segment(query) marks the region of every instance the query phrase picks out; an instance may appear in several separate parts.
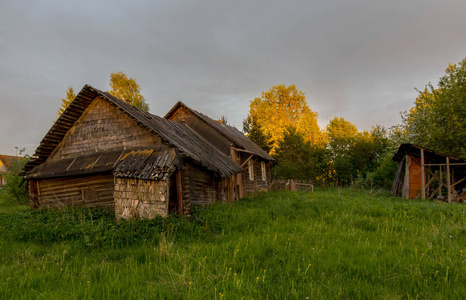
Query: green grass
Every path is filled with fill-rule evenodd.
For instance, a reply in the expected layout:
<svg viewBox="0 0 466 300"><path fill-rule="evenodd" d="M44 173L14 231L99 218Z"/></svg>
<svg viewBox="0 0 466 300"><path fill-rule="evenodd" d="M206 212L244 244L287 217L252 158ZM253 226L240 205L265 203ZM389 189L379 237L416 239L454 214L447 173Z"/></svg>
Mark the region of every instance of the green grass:
<svg viewBox="0 0 466 300"><path fill-rule="evenodd" d="M135 299L242 299L336 299L413 299L460 299L466 297L466 206L458 204L449 205L425 201L410 201L362 191L347 189L331 189L307 193L274 192L259 195L229 204L219 204L196 210L190 221L173 217L162 219L115 222L112 217L101 211L77 209L29 211L26 207L0 203L0 298L31 299L84 299L114 298Z"/></svg>

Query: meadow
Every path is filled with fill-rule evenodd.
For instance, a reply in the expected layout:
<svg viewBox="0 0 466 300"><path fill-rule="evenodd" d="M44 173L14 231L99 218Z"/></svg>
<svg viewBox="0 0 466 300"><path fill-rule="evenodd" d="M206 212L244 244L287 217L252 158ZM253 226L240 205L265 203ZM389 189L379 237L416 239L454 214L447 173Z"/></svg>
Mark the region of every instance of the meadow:
<svg viewBox="0 0 466 300"><path fill-rule="evenodd" d="M6 202L0 203L0 298L5 299L231 299L459 299L466 298L466 205L437 203L432 201L408 200L390 197L385 192L348 189L320 189L312 193L305 193L280 191L260 194L228 204L217 204L195 210L190 220L173 216L148 220L118 221L104 211L84 209L42 210L30 211L28 207Z"/></svg>

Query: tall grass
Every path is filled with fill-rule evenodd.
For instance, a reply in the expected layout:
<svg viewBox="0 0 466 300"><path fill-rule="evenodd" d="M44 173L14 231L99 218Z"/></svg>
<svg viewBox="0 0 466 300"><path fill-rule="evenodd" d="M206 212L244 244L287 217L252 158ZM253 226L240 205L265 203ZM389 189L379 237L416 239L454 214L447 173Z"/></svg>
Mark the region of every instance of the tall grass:
<svg viewBox="0 0 466 300"><path fill-rule="evenodd" d="M79 209L30 211L19 207L0 210L0 290L0 298L39 299L59 298L82 299L116 298L143 299L165 298L172 299L244 299L369 298L396 299L424 298L437 299L458 299L466 296L466 205L448 205L425 201L409 201L389 197L381 193L344 189L330 189L307 193L276 192L258 195L229 204L221 204L197 209L190 220L175 217L116 222L113 217L101 211Z"/></svg>

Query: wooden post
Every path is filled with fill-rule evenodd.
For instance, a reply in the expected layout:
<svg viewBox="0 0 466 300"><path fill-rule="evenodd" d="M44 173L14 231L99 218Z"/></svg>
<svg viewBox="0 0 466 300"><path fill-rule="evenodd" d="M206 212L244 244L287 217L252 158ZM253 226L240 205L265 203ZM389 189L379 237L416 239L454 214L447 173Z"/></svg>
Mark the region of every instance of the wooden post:
<svg viewBox="0 0 466 300"><path fill-rule="evenodd" d="M424 159L424 151L425 150L421 149L421 199L425 199L426 197L425 184L425 180Z"/></svg>
<svg viewBox="0 0 466 300"><path fill-rule="evenodd" d="M450 174L450 170L449 157L447 157L446 160L446 173L447 183L448 202L451 203L451 187Z"/></svg>
<svg viewBox="0 0 466 300"><path fill-rule="evenodd" d="M183 203L182 187L181 174L181 170L178 169L176 172L176 183L177 197L179 214L180 216L184 214Z"/></svg>
<svg viewBox="0 0 466 300"><path fill-rule="evenodd" d="M439 177L440 175L439 192L439 196L442 197L442 188L443 184L442 173L443 166L440 166L440 170Z"/></svg>

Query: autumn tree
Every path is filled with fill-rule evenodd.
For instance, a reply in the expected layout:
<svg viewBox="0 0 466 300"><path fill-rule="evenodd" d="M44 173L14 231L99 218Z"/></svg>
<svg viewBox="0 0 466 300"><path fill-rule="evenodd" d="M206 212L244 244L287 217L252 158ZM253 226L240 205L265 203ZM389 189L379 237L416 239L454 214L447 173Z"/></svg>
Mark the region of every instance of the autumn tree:
<svg viewBox="0 0 466 300"><path fill-rule="evenodd" d="M413 108L403 116L403 124L405 129L408 133L408 138L409 142L440 152L457 157L466 158L466 57L458 64L450 64L446 70L446 74L440 78L437 89L430 83L426 86L424 90L420 91Z"/></svg>
<svg viewBox="0 0 466 300"><path fill-rule="evenodd" d="M62 116L61 115L69 105L74 99L76 96L75 92L72 86L69 86L66 92L66 97L61 99L61 106L57 111L58 117Z"/></svg>
<svg viewBox="0 0 466 300"><path fill-rule="evenodd" d="M283 137L285 132L290 126L296 128L297 132L302 134L306 140L314 144L323 144L323 138L317 123L317 113L312 111L307 105L305 96L303 92L296 89L295 85L293 84L288 86L284 85L280 85L274 86L269 90L262 93L261 97L258 97L251 101L249 113L252 122L262 129L265 136L269 137L271 146L271 153L274 153L279 148L279 142Z"/></svg>
<svg viewBox="0 0 466 300"><path fill-rule="evenodd" d="M110 78L110 84L111 90L108 92L112 95L140 109L145 111L149 111L149 107L141 93L141 88L134 78L129 78L121 71L117 73L111 73Z"/></svg>

